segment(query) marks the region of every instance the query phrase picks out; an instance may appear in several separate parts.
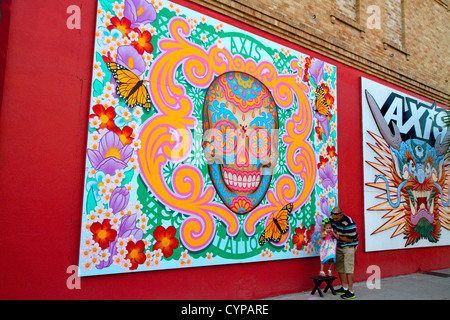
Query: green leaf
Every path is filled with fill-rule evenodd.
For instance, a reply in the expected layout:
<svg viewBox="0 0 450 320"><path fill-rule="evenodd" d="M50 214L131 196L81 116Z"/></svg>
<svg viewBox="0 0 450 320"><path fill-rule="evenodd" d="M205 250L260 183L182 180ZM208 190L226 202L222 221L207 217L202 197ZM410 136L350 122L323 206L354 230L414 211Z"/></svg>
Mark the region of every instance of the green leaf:
<svg viewBox="0 0 450 320"><path fill-rule="evenodd" d="M99 2L101 6L102 9L107 12L109 11L113 11L112 8L112 4L111 2L113 1L103 0L99 0Z"/></svg>
<svg viewBox="0 0 450 320"><path fill-rule="evenodd" d="M122 186L126 185L126 184L130 183L131 179L132 180L134 172L133 168L132 170L130 170L124 173L125 176L123 180L122 181Z"/></svg>
<svg viewBox="0 0 450 320"><path fill-rule="evenodd" d="M86 214L89 214L90 212L90 211L94 210L97 205L97 203L95 199L93 188L91 187L87 196L86 203Z"/></svg>
<svg viewBox="0 0 450 320"><path fill-rule="evenodd" d="M96 79L93 83L93 87L94 91L93 94L95 97L98 96L102 95L103 91L103 83Z"/></svg>

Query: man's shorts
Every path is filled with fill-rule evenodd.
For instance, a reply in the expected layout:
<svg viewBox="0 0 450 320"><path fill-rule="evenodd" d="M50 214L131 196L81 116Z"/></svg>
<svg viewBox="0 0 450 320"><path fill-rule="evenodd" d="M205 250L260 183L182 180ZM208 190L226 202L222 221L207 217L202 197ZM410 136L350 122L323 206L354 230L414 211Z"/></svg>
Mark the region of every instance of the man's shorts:
<svg viewBox="0 0 450 320"><path fill-rule="evenodd" d="M337 247L336 250L336 258L335 271L339 273L345 273L352 274L354 273L355 255L356 251L356 247L351 246L347 247L342 247L344 248Z"/></svg>

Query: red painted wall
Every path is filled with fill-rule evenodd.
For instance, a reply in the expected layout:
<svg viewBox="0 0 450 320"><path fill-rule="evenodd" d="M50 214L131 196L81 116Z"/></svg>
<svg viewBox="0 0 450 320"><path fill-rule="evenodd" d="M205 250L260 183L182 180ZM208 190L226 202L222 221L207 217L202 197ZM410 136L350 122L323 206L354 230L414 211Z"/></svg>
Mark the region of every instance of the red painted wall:
<svg viewBox="0 0 450 320"><path fill-rule="evenodd" d="M88 0L61 1L57 0L36 1L23 0L12 2L9 24L9 36L0 124L0 253L0 299L254 299L311 289L310 276L316 274L319 267L319 258L310 258L185 269L87 277L81 279L81 289L69 290L66 285L68 277L67 268L78 263L78 249L80 235L84 173L94 37L96 1ZM356 221L360 234L360 245L357 251L356 281L366 281L366 268L373 264L380 266L382 277L398 275L450 267L450 246L364 253L363 175L360 76L376 79L356 70L274 37L185 1L176 1L222 20L336 65L338 74L337 102L338 106L339 206ZM66 26L67 15L66 10L69 5L78 5L81 9L81 30L69 30Z"/></svg>
<svg viewBox="0 0 450 320"><path fill-rule="evenodd" d="M4 78L6 62L6 56L8 45L8 40L10 20L10 12L11 0L0 0L0 97L2 97L3 93ZM0 98L0 109L1 111L2 100Z"/></svg>

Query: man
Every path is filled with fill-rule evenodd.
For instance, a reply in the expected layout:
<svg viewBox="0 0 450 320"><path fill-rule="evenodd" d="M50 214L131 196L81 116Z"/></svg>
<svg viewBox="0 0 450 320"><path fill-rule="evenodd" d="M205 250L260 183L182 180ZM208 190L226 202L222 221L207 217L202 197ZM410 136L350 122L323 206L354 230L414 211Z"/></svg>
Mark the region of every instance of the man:
<svg viewBox="0 0 450 320"><path fill-rule="evenodd" d="M355 294L353 290L353 278L355 258L356 248L358 244L358 235L356 225L352 219L342 213L342 209L338 207L332 208L331 216L332 224L334 231L334 235L337 240L335 271L338 272L342 287L335 292L340 295L344 299L355 299Z"/></svg>

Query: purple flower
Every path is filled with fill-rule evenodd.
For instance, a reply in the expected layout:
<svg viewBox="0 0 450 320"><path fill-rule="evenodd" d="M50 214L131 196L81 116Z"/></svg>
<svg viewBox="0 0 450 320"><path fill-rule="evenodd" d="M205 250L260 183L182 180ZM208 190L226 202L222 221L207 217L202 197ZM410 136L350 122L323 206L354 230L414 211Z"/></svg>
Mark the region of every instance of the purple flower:
<svg viewBox="0 0 450 320"><path fill-rule="evenodd" d="M129 202L130 194L127 188L125 187L120 187L115 189L114 190L110 197L109 208L113 209L113 214L115 214L119 212L125 208Z"/></svg>
<svg viewBox="0 0 450 320"><path fill-rule="evenodd" d="M313 79L317 87L320 83L323 79L324 62L319 60L315 60L311 65L309 72L310 75Z"/></svg>
<svg viewBox="0 0 450 320"><path fill-rule="evenodd" d="M325 197L321 197L320 200L320 208L323 214L327 217L329 217L330 213L329 212L329 206L328 199Z"/></svg>
<svg viewBox="0 0 450 320"><path fill-rule="evenodd" d="M325 189L329 187L333 188L334 187L336 186L337 180L337 175L334 175L332 166L330 162L327 162L323 169L321 167L319 170L319 175L322 180L322 184Z"/></svg>
<svg viewBox="0 0 450 320"><path fill-rule="evenodd" d="M326 138L327 140L329 136L329 128L328 117L319 113L316 110L315 112L315 116L316 118L319 122L322 128Z"/></svg>
<svg viewBox="0 0 450 320"><path fill-rule="evenodd" d="M137 216L137 214L132 214L130 215L125 215L121 218L121 222L118 234L121 237L125 234L127 233L135 227Z"/></svg>
<svg viewBox="0 0 450 320"><path fill-rule="evenodd" d="M124 17L131 21L131 28L135 28L141 24L147 24L156 21L156 11L152 4L151 4L145 0L125 0L124 11Z"/></svg>
<svg viewBox="0 0 450 320"><path fill-rule="evenodd" d="M137 77L138 76L142 75L146 68L144 59L137 51L133 46L129 45L120 46L117 50L117 57L116 62L119 64L124 66L134 73Z"/></svg>
<svg viewBox="0 0 450 320"><path fill-rule="evenodd" d="M98 150L88 149L87 151L87 155L93 167L97 170L101 170L107 174L114 175L116 170L125 169L129 160L132 156L133 150L130 145L124 146L119 137L116 133L110 131L102 137L100 141Z"/></svg>
<svg viewBox="0 0 450 320"><path fill-rule="evenodd" d="M316 224L314 228L314 232L315 234L319 233L320 235L321 229L321 225L324 218L323 216L319 214L316 220Z"/></svg>

